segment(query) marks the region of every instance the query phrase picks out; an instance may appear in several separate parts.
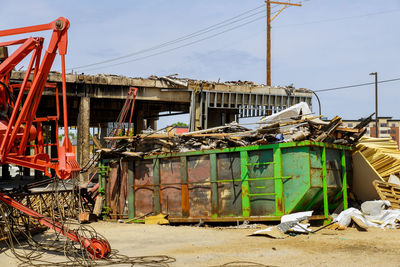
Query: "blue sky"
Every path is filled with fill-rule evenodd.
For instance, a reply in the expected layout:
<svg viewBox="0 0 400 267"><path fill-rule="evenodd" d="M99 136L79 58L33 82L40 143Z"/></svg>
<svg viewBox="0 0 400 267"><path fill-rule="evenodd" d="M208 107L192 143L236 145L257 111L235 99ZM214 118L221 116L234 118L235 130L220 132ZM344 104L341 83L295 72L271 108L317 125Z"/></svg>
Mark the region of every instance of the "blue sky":
<svg viewBox="0 0 400 267"><path fill-rule="evenodd" d="M162 76L177 73L181 76L195 79L228 81L237 80L249 80L259 83L265 83L265 19L261 19L247 25L192 45L155 56L115 66L108 66L120 61L94 67L75 69L77 67L125 55L169 41L215 24L249 10L263 5L263 0L218 0L188 1L178 0L160 1L55 1L44 0L32 1L7 0L2 2L0 29L4 29L50 22L60 16L68 18L70 22L67 68L90 74L103 73L124 75L134 77ZM398 31L400 27L400 0L379 0L309 0L303 2L303 7L292 7L285 10L272 22L272 85L290 85L316 90L374 81L368 74L377 70L380 79L400 78L399 56L400 38ZM329 117L338 115L346 119L356 119L374 112L374 89L372 85L344 90L319 93L323 114ZM379 115L400 118L398 103L400 82L379 84ZM127 58L123 61L135 59L203 38L246 21L241 22L165 48ZM38 32L35 36L49 36ZM249 18L254 19L262 15Z"/></svg>

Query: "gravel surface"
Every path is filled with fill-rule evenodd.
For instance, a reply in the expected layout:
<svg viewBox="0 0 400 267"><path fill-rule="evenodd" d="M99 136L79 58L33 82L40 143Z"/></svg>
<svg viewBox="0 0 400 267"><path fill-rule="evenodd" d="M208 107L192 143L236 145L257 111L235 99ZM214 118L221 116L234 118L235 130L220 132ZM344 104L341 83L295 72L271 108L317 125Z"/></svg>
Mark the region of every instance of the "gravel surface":
<svg viewBox="0 0 400 267"><path fill-rule="evenodd" d="M289 236L284 239L273 239L263 236L250 236L256 229L240 229L217 227L167 226L136 224L127 224L108 222L97 222L90 225L108 239L113 249L117 249L120 253L129 256L169 255L177 260L169 266L219 266L236 261L246 261L261 264L259 265L225 265L229 266L364 266L400 266L400 258L397 251L400 244L400 230L392 229L387 230L375 229L370 229L366 232L360 232L353 228L341 231L328 230L322 230L314 234L309 235ZM1 266L15 266L19 262L15 259L7 256L12 254L9 250L0 254L0 260ZM66 259L61 256L47 254L44 258L53 261Z"/></svg>

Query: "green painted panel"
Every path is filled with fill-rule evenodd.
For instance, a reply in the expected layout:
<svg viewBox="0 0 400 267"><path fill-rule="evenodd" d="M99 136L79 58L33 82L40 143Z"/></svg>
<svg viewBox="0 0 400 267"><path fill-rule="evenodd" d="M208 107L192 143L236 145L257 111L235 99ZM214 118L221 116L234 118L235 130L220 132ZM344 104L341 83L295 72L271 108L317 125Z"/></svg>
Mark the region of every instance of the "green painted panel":
<svg viewBox="0 0 400 267"><path fill-rule="evenodd" d="M342 187L341 180L341 170L339 169L331 170L333 169L328 169L327 172L327 183L328 187L330 186L334 186L340 188Z"/></svg>
<svg viewBox="0 0 400 267"><path fill-rule="evenodd" d="M321 169L322 167L321 157L322 153L322 149L319 147L310 147L310 164L311 168Z"/></svg>
<svg viewBox="0 0 400 267"><path fill-rule="evenodd" d="M305 142L291 143L189 152L147 156L155 161L136 160L141 167L135 169L135 216L143 212L139 206L145 205L146 209L151 208L156 212L160 208L158 202L161 196L163 212L167 204L167 211L172 215L185 217L189 215L191 219L198 217L218 219L257 216L268 218L278 218L284 213L293 212L312 209L328 215L327 204L333 204L333 198L341 195L343 173L346 173L346 181L351 184L351 163L349 147L329 145L322 143L305 141ZM170 205L174 203L176 197L176 207L182 206L182 214L172 214ZM177 160L176 155L181 155L188 161ZM342 158L342 150L346 150L346 159ZM324 149L327 161L323 162L323 153ZM344 160L346 171L341 170ZM178 195L182 195L182 202L178 201ZM151 198L146 197L142 192L147 192ZM182 182L180 189L175 186ZM161 195L158 193L161 186ZM325 164L327 169L322 169Z"/></svg>
<svg viewBox="0 0 400 267"><path fill-rule="evenodd" d="M338 145L332 144L327 144L322 142L303 141L299 142L293 142L274 144L262 145L258 145L242 147L237 147L221 149L204 150L198 151L182 152L178 152L158 154L148 155L144 156L144 159L163 158L183 156L202 155L212 153L221 153L236 152L256 150L262 150L278 148L298 147L303 146L308 146L321 147L325 146L329 148L351 150L351 147L347 146Z"/></svg>
<svg viewBox="0 0 400 267"><path fill-rule="evenodd" d="M249 171L247 167L248 161L248 155L247 151L241 151L240 153L241 167L241 179L242 199L242 213L243 217L249 217L250 215L250 206L249 187L249 181L248 183L249 175Z"/></svg>
<svg viewBox="0 0 400 267"><path fill-rule="evenodd" d="M328 187L333 186L340 188L341 188L341 150L326 149L326 157L327 163L326 161L327 169L327 183Z"/></svg>
<svg viewBox="0 0 400 267"><path fill-rule="evenodd" d="M346 157L346 178L348 186L352 187L353 181L352 161L351 153L350 151L346 151L345 153Z"/></svg>
<svg viewBox="0 0 400 267"><path fill-rule="evenodd" d="M251 215L254 216L272 215L276 213L275 202L275 179L261 179L264 178L269 178L274 177L274 164L270 164L270 162L274 162L273 154L273 150L269 149L270 150L264 150L248 151L248 158L249 158L247 167L249 171L249 178L261 178L256 180L249 180L249 188L251 211Z"/></svg>
<svg viewBox="0 0 400 267"><path fill-rule="evenodd" d="M322 155L322 149L319 147L311 147L309 148L310 154L309 152L310 170L311 186L314 187L322 187L322 163L321 159Z"/></svg>
<svg viewBox="0 0 400 267"><path fill-rule="evenodd" d="M305 195L311 186L310 175L309 147L293 147L289 148L282 149L282 162L283 166L282 170L283 172L283 176L291 176L292 178L284 180L284 185L285 213L288 213L292 211ZM312 199L312 196L308 197Z"/></svg>
<svg viewBox="0 0 400 267"><path fill-rule="evenodd" d="M313 209L315 211L316 211L316 207L315 203L321 204L322 202L322 188L310 188L304 195L296 206L292 211L293 212L305 211ZM318 214L317 212L314 214Z"/></svg>

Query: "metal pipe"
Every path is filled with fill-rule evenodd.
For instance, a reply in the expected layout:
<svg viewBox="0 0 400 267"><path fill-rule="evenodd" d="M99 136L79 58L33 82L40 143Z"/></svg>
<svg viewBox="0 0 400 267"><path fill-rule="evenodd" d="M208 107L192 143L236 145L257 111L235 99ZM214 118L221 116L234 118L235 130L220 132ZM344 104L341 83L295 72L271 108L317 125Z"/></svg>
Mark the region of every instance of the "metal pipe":
<svg viewBox="0 0 400 267"><path fill-rule="evenodd" d="M321 103L319 98L317 94L313 91L311 92L315 95L319 105L319 115L321 115Z"/></svg>
<svg viewBox="0 0 400 267"><path fill-rule="evenodd" d="M378 76L377 72L374 72L369 74L370 75L374 75L375 77L375 113L376 133L376 137L379 138L379 129L378 108Z"/></svg>
<svg viewBox="0 0 400 267"><path fill-rule="evenodd" d="M267 48L266 55L266 80L266 84L267 86L271 86L271 9L270 2L268 1L266 1L266 11L267 21L266 26L267 30L266 47Z"/></svg>

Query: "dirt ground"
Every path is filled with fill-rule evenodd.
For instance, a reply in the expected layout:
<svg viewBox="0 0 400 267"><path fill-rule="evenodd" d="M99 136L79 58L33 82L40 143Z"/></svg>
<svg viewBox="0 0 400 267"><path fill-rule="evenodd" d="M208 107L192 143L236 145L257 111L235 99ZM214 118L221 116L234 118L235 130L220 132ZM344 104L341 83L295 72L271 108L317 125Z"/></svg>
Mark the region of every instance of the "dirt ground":
<svg viewBox="0 0 400 267"><path fill-rule="evenodd" d="M353 227L343 231L323 230L314 234L307 235L289 236L284 239L273 239L263 236L250 236L256 229L235 229L223 227L164 226L137 224L127 224L107 222L97 222L90 225L107 238L113 248L128 256L167 255L175 258L176 262L170 264L170 266L220 266L226 264L225 266L400 266L399 250L400 244L400 230L393 229L385 230L371 228L366 232L360 232ZM7 255L11 255L9 250L0 254L0 266L14 266L18 264L18 260ZM236 261L246 261L260 264L261 265L232 264L227 264ZM49 260L55 259L61 256L49 256Z"/></svg>

